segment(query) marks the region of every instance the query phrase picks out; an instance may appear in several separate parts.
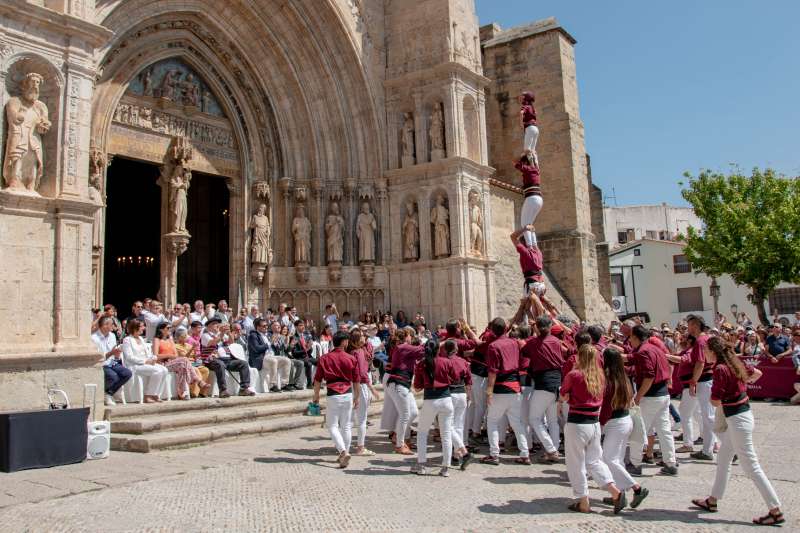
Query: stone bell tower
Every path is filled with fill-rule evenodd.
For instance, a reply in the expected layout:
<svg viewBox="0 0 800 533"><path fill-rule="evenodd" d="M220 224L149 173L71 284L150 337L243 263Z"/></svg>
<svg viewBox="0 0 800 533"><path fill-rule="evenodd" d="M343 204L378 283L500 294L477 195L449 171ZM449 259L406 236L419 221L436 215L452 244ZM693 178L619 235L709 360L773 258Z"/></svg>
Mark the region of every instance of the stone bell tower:
<svg viewBox="0 0 800 533"><path fill-rule="evenodd" d="M424 313L430 324L442 323L451 316L467 317L472 323L483 324L494 312L493 260L489 257L488 229L491 223L489 178L494 171L488 167L484 90L489 81L482 73L478 26L473 0L397 0L386 5L386 38L387 60L385 81L388 147L388 181L392 227L390 289L392 308Z"/></svg>

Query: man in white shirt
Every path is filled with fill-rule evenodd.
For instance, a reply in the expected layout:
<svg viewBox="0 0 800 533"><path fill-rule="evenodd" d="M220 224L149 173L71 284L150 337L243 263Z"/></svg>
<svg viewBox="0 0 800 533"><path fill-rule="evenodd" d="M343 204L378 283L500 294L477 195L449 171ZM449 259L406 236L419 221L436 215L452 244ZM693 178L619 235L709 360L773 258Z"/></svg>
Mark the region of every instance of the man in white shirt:
<svg viewBox="0 0 800 533"><path fill-rule="evenodd" d="M335 303L326 305L325 309L325 313L323 316L323 320L325 324L331 327L331 331L335 333L337 331L339 315Z"/></svg>
<svg viewBox="0 0 800 533"><path fill-rule="evenodd" d="M130 370L124 367L121 361L121 357L122 349L117 343L116 335L111 331L114 325L111 317L104 316L99 319L98 329L92 336L92 340L105 360L103 367L104 374L105 404L110 406L115 404L113 397L124 384L130 379L132 374Z"/></svg>
<svg viewBox="0 0 800 533"><path fill-rule="evenodd" d="M148 343L152 343L154 338L157 326L162 322L168 321L162 311L162 303L156 300L151 300L148 309L144 309L142 312L146 328L145 338Z"/></svg>
<svg viewBox="0 0 800 533"><path fill-rule="evenodd" d="M226 389L225 371L235 371L239 373L239 383L240 387L239 396L255 396L254 392L250 390L250 379L249 366L247 362L233 358L227 347L233 339L228 334L230 330L229 325L220 326L221 320L215 317L208 320L205 331L201 337L201 358L204 364L216 376L220 398L226 398L230 396ZM223 352L218 352L218 348L224 348Z"/></svg>
<svg viewBox="0 0 800 533"><path fill-rule="evenodd" d="M190 322L198 321L205 325L208 318L205 315L205 311L204 302L201 300L196 300L194 303L194 311L190 313Z"/></svg>
<svg viewBox="0 0 800 533"><path fill-rule="evenodd" d="M248 335L248 351L250 366L259 370L266 369L270 384L269 391L275 393L280 392L280 388L289 384L290 372L292 364L288 357L281 355L276 355L272 347L268 334L269 325L265 319L258 317L255 321L255 330Z"/></svg>

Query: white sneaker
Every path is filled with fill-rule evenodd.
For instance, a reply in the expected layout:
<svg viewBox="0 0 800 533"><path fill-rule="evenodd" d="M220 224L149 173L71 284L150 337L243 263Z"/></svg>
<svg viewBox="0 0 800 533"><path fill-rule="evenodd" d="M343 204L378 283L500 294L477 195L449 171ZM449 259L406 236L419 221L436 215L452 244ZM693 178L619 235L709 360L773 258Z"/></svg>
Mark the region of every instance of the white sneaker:
<svg viewBox="0 0 800 533"><path fill-rule="evenodd" d="M113 398L112 395L106 394L105 395L105 400L104 402L106 406L111 406L116 405L116 403Z"/></svg>

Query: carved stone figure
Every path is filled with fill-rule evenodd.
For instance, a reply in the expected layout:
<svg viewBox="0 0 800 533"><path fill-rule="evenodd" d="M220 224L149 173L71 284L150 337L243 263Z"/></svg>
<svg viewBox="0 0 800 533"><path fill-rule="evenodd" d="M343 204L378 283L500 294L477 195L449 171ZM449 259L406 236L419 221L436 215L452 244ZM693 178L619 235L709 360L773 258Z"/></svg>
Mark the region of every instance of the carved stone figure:
<svg viewBox="0 0 800 533"><path fill-rule="evenodd" d="M181 83L182 101L183 105L193 106L197 107L200 103L200 91L198 83L194 80L194 76L191 74L187 74L185 79Z"/></svg>
<svg viewBox="0 0 800 533"><path fill-rule="evenodd" d="M340 214L340 210L338 202L333 201L330 206L330 213L326 219L325 226L326 240L327 260L328 264L341 264L343 260L343 249L344 243L343 236L345 223L343 218Z"/></svg>
<svg viewBox="0 0 800 533"><path fill-rule="evenodd" d="M443 158L445 153L445 147L444 124L442 107L440 103L435 103L431 118L431 122L429 131L429 135L431 140L431 159L435 160Z"/></svg>
<svg viewBox="0 0 800 533"><path fill-rule="evenodd" d="M358 254L359 264L372 264L376 261L375 254L375 233L377 229L377 223L375 218L371 211L369 202L363 202L361 212L357 218L356 229L356 233L359 243Z"/></svg>
<svg viewBox="0 0 800 533"><path fill-rule="evenodd" d="M205 113L209 113L210 115L211 108L212 96L210 92L206 90L202 95L202 105L201 110Z"/></svg>
<svg viewBox="0 0 800 533"><path fill-rule="evenodd" d="M292 233L294 240L295 247L294 252L294 261L296 265L307 265L310 263L311 249L311 233L312 229L310 220L305 215L305 210L303 205L299 205L296 210L296 214L292 224Z"/></svg>
<svg viewBox="0 0 800 533"><path fill-rule="evenodd" d="M448 257L450 253L449 212L445 205L445 198L443 194L439 194L436 200L436 204L431 211L431 224L433 225L434 235L433 249L435 258Z"/></svg>
<svg viewBox="0 0 800 533"><path fill-rule="evenodd" d="M180 74L180 70L168 70L163 78L159 89L161 97L173 101L177 100L177 96L176 91Z"/></svg>
<svg viewBox="0 0 800 533"><path fill-rule="evenodd" d="M469 192L469 208L470 230L470 251L477 255L481 255L483 250L483 244L484 240L483 233L483 215L477 190Z"/></svg>
<svg viewBox="0 0 800 533"><path fill-rule="evenodd" d="M407 111L404 115L404 122L401 133L402 152L402 166L409 166L415 164L415 150L414 127L414 122L413 113Z"/></svg>
<svg viewBox="0 0 800 533"><path fill-rule="evenodd" d="M403 260L416 261L419 257L419 224L414 202L410 201L406 203L406 214L402 225L403 247Z"/></svg>
<svg viewBox="0 0 800 533"><path fill-rule="evenodd" d="M93 147L90 149L89 160L89 177L88 181L90 188L90 194L93 196L100 192L103 176L103 172L106 165L106 158L102 151L101 151Z"/></svg>
<svg viewBox="0 0 800 533"><path fill-rule="evenodd" d="M20 96L10 98L5 107L8 127L3 168L3 175L7 188L14 190L24 190L35 192L38 187L43 174L43 150L41 136L49 131L52 124L49 120L47 107L39 98L40 87L45 79L37 73L31 72L26 75L21 84L22 92Z"/></svg>
<svg viewBox="0 0 800 533"><path fill-rule="evenodd" d="M152 94L152 68L146 70L141 74L142 90L142 95L148 96Z"/></svg>
<svg viewBox="0 0 800 533"><path fill-rule="evenodd" d="M252 217L250 223L250 228L252 232L251 257L251 263L258 264L269 264L271 260L270 238L271 232L271 226L266 204L260 204L257 212Z"/></svg>
<svg viewBox="0 0 800 533"><path fill-rule="evenodd" d="M175 233L186 233L186 221L188 209L187 200L187 193L190 186L192 175L190 170L186 167L182 165L176 165L170 180L170 203L174 217L172 231Z"/></svg>

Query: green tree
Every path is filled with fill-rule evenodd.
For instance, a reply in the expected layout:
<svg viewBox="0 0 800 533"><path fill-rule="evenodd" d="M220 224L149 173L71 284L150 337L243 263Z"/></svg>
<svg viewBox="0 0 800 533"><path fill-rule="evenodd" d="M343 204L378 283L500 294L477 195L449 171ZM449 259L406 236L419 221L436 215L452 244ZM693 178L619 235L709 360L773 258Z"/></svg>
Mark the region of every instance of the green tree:
<svg viewBox="0 0 800 533"><path fill-rule="evenodd" d="M682 193L704 224L703 230L687 229L685 254L696 270L711 276L730 275L737 284L747 286L751 291L749 298L756 307L761 324L767 324L768 318L764 302L781 281L796 283L800 281L800 179L781 176L769 169L762 171L757 168L748 177L735 168L729 175L703 170L696 176L685 174L689 181Z"/></svg>

